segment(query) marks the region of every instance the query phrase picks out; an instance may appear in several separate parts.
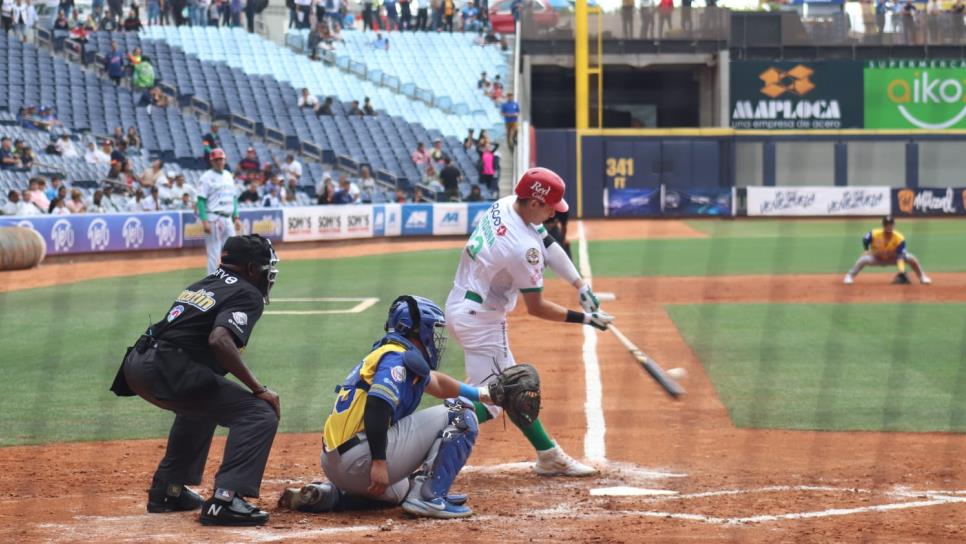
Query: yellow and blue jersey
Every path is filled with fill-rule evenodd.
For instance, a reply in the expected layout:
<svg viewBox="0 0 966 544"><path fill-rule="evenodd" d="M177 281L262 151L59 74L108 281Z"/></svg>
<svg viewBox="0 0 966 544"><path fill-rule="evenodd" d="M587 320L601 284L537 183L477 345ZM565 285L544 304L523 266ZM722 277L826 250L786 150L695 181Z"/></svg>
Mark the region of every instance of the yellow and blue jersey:
<svg viewBox="0 0 966 544"><path fill-rule="evenodd" d="M883 229L879 228L868 232L863 239L863 244L866 250L870 252L877 260L888 261L905 257L906 247L906 243L903 235L894 229L891 235L887 237Z"/></svg>
<svg viewBox="0 0 966 544"><path fill-rule="evenodd" d="M336 388L336 399L332 411L324 424L324 445L328 451L333 451L356 434L364 430L363 419L367 397L373 396L387 402L393 409L391 425L416 411L428 382L407 369L403 361L403 354L408 348L393 342L388 342L375 348L351 371L342 384Z"/></svg>

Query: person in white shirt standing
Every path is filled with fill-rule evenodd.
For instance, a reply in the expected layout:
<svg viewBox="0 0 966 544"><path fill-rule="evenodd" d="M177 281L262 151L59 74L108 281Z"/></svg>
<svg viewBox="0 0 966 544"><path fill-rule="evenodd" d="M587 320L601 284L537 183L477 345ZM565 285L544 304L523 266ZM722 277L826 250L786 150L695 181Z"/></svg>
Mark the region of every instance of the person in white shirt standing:
<svg viewBox="0 0 966 544"><path fill-rule="evenodd" d="M492 381L497 373L516 364L508 343L507 316L516 306L518 295L522 294L529 314L546 320L590 325L605 331L614 318L600 309L599 301L562 249L541 224L558 212L566 212L569 207L564 198L565 184L557 174L545 168L530 168L521 177L514 194L496 201L479 223L462 252L453 287L446 302L446 321L450 336L464 348L467 383L480 386ZM536 473L545 476L587 476L597 473L595 469L568 456L550 437L539 420L521 430L537 451ZM567 309L542 297L544 264L579 291L582 312ZM496 406L475 403L477 417L481 423L497 417L502 409Z"/></svg>
<svg viewBox="0 0 966 544"><path fill-rule="evenodd" d="M207 269L209 275L217 270L220 262L222 246L229 237L235 236L237 230L241 229L237 205L238 191L231 172L225 168L226 157L224 150L217 148L212 150L210 156L211 168L200 177L197 201L198 215L202 222L206 235Z"/></svg>
<svg viewBox="0 0 966 544"><path fill-rule="evenodd" d="M303 173L302 164L295 159L294 155L290 154L286 156L285 164L282 165L281 169L284 175L284 182L287 183L294 179L296 184L298 184Z"/></svg>

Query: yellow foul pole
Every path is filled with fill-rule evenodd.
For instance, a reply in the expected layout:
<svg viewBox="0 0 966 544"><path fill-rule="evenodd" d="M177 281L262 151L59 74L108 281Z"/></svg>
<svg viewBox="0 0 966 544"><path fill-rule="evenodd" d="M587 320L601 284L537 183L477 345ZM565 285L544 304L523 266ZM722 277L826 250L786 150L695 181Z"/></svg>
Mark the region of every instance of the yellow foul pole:
<svg viewBox="0 0 966 544"><path fill-rule="evenodd" d="M588 67L589 63L588 52L588 9L587 0L576 0L575 11L575 33L574 37L575 43L575 76L576 86L575 91L576 125L577 130L589 128L589 86Z"/></svg>

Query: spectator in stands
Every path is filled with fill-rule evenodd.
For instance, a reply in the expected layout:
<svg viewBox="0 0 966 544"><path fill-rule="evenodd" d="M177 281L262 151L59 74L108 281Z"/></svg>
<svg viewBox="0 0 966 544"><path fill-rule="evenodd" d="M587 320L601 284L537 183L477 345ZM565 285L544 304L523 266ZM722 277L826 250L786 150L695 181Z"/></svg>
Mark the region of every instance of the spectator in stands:
<svg viewBox="0 0 966 544"><path fill-rule="evenodd" d="M14 155L11 141L9 137L4 136L0 141L0 169L4 170L17 169L23 168L17 155Z"/></svg>
<svg viewBox="0 0 966 544"><path fill-rule="evenodd" d="M331 25L331 31L329 34L329 42L333 44L337 42L344 43L341 33L342 25L338 22Z"/></svg>
<svg viewBox="0 0 966 544"><path fill-rule="evenodd" d="M515 147L517 142L518 118L519 120L520 106L515 100L512 92L507 94L507 99L501 107L501 114L504 119L507 137L507 143L512 151Z"/></svg>
<svg viewBox="0 0 966 544"><path fill-rule="evenodd" d="M168 96L162 92L159 86L153 86L148 94L148 113L151 113L152 108L164 108L168 107L170 100Z"/></svg>
<svg viewBox="0 0 966 544"><path fill-rule="evenodd" d="M429 31L439 31L442 27L442 0L430 0L430 12L431 18L429 26Z"/></svg>
<svg viewBox="0 0 966 544"><path fill-rule="evenodd" d="M34 109L34 105L24 105L18 110L17 117L17 122L20 127L26 129L33 129L37 128L35 122Z"/></svg>
<svg viewBox="0 0 966 544"><path fill-rule="evenodd" d="M114 195L114 185L108 184L102 188L101 208L103 209L103 213L112 213L126 210L126 198Z"/></svg>
<svg viewBox="0 0 966 544"><path fill-rule="evenodd" d="M29 182L28 189L25 194L25 200L33 204L43 213L47 213L50 208L50 200L47 196L44 187L45 183L43 178L31 178Z"/></svg>
<svg viewBox="0 0 966 544"><path fill-rule="evenodd" d="M466 202L479 202L484 201L480 188L478 184L472 184L469 195L467 197Z"/></svg>
<svg viewBox="0 0 966 544"><path fill-rule="evenodd" d="M665 27L670 30L671 26L671 19L673 11L673 0L659 0L657 10L658 15L657 32L657 40L663 39Z"/></svg>
<svg viewBox="0 0 966 544"><path fill-rule="evenodd" d="M281 168L283 174L286 182L291 182L293 181L298 184L303 174L303 169L301 163L295 159L294 154L287 154L285 161Z"/></svg>
<svg viewBox="0 0 966 544"><path fill-rule="evenodd" d="M348 192L350 199L350 203L358 203L361 198L361 191L358 185L350 180L345 174L339 174L339 183L340 189L346 190Z"/></svg>
<svg viewBox="0 0 966 544"><path fill-rule="evenodd" d="M102 17L98 23L98 30L104 32L114 32L118 30L118 24L117 20L112 12L108 12L104 17Z"/></svg>
<svg viewBox="0 0 966 544"><path fill-rule="evenodd" d="M42 209L38 204L31 202L29 190L24 189L21 195L21 206L17 215L41 215L46 214L46 208Z"/></svg>
<svg viewBox="0 0 966 544"><path fill-rule="evenodd" d="M257 151L253 147L249 147L246 151L246 156L236 165L235 177L240 181L245 182L254 181L261 176L261 163L257 155Z"/></svg>
<svg viewBox="0 0 966 544"><path fill-rule="evenodd" d="M70 191L70 199L65 203L70 212L75 214L84 213L87 211L87 207L80 190L75 188Z"/></svg>
<svg viewBox="0 0 966 544"><path fill-rule="evenodd" d="M143 27L140 18L135 10L129 10L128 17L124 20L123 25L124 31L131 32L139 32Z"/></svg>
<svg viewBox="0 0 966 544"><path fill-rule="evenodd" d="M3 215L12 216L18 215L21 207L21 200L20 193L16 190L11 189L7 195L7 201L1 209Z"/></svg>
<svg viewBox="0 0 966 544"><path fill-rule="evenodd" d="M14 0L3 0L0 3L0 27L1 25L6 37L9 33L13 26L13 12Z"/></svg>
<svg viewBox="0 0 966 544"><path fill-rule="evenodd" d="M412 13L411 6L412 0L398 0L400 11L400 21L399 30L404 31L414 29L412 22Z"/></svg>
<svg viewBox="0 0 966 544"><path fill-rule="evenodd" d="M127 133L126 140L128 148L132 150L140 150L142 146L141 138L136 127L132 126L128 128Z"/></svg>
<svg viewBox="0 0 966 544"><path fill-rule="evenodd" d="M323 47L325 37L327 28L322 22L318 22L309 34L307 45L309 53L309 57L313 60L318 60L319 56L319 49Z"/></svg>
<svg viewBox="0 0 966 544"><path fill-rule="evenodd" d="M132 86L134 90L144 91L155 86L156 75L151 60L148 56L143 56L139 62L133 65L132 82Z"/></svg>
<svg viewBox="0 0 966 544"><path fill-rule="evenodd" d="M69 18L65 15L64 11L59 11L57 18L54 23L53 30L60 31L69 31L70 29Z"/></svg>
<svg viewBox="0 0 966 544"><path fill-rule="evenodd" d="M317 97L310 93L308 88L303 88L297 103L298 107L302 109L309 109L315 113L319 107L319 102Z"/></svg>
<svg viewBox="0 0 966 544"><path fill-rule="evenodd" d="M306 29L310 28L310 22L311 6L312 0L295 0L295 3L297 11L297 27L300 29Z"/></svg>
<svg viewBox="0 0 966 544"><path fill-rule="evenodd" d="M160 24L161 9L161 5L160 0L147 0L147 17L148 25L156 25Z"/></svg>
<svg viewBox="0 0 966 544"><path fill-rule="evenodd" d="M162 160L158 159L153 161L149 167L140 175L140 184L142 187L149 188L165 184L168 182L164 169L164 164Z"/></svg>
<svg viewBox="0 0 966 544"><path fill-rule="evenodd" d="M334 101L332 96L327 96L322 104L316 111L317 116L321 116L323 115L330 116L334 115L332 109Z"/></svg>
<svg viewBox="0 0 966 544"><path fill-rule="evenodd" d="M906 0L901 9L901 20L904 42L907 45L914 45L917 43L916 22L917 10L912 0Z"/></svg>
<svg viewBox="0 0 966 544"><path fill-rule="evenodd" d="M428 22L428 11L430 7L430 0L415 0L417 5L417 9L416 22L412 30L426 31Z"/></svg>
<svg viewBox="0 0 966 544"><path fill-rule="evenodd" d="M113 152L111 140L104 140L101 149L95 149L93 153L93 161L85 157L86 161L94 164L105 165L110 165L111 161L111 156ZM92 142L90 146L94 145Z"/></svg>
<svg viewBox="0 0 966 544"><path fill-rule="evenodd" d="M298 189L297 185L295 181L290 179L287 183L283 205L289 206L297 204L297 199Z"/></svg>
<svg viewBox="0 0 966 544"><path fill-rule="evenodd" d="M492 83L489 94L490 98L495 101L500 101L503 97L504 87L500 75L496 75Z"/></svg>
<svg viewBox="0 0 966 544"><path fill-rule="evenodd" d="M951 43L956 44L962 43L964 35L966 32L966 22L964 22L964 14L966 14L966 4L964 4L963 0L956 0L950 10L952 18L952 36Z"/></svg>
<svg viewBox="0 0 966 544"><path fill-rule="evenodd" d="M446 154L442 147L442 142L440 138L435 138L433 142L433 146L429 152L430 159L435 168L438 170L443 167L443 162L447 155Z"/></svg>
<svg viewBox="0 0 966 544"><path fill-rule="evenodd" d="M127 186L123 178L123 174L120 163L115 160L111 160L109 169L102 181L107 186L114 186L121 190L126 190Z"/></svg>
<svg viewBox="0 0 966 544"><path fill-rule="evenodd" d="M213 27L219 27L219 19L221 11L223 0L212 0L208 6L207 15L207 25Z"/></svg>
<svg viewBox="0 0 966 544"><path fill-rule="evenodd" d="M414 190L412 200L413 203L425 203L430 202L424 197L423 191L421 187L417 186Z"/></svg>
<svg viewBox="0 0 966 544"><path fill-rule="evenodd" d="M19 157L23 169L31 169L36 161L36 156L32 149L32 147L28 145L24 145L18 150L15 145L14 151Z"/></svg>
<svg viewBox="0 0 966 544"><path fill-rule="evenodd" d="M64 198L57 198L51 203L49 213L51 215L56 215L60 216L65 215L69 215L71 214L70 210L66 207L66 203Z"/></svg>
<svg viewBox="0 0 966 544"><path fill-rule="evenodd" d="M371 104L370 98L365 96L364 100L364 104L362 109L365 115L370 116L376 116L377 112L376 111Z"/></svg>
<svg viewBox="0 0 966 544"><path fill-rule="evenodd" d="M110 154L112 162L116 161L119 165L122 171L124 170L128 162L126 151L126 141L122 138L120 142L117 146L112 146L114 147Z"/></svg>
<svg viewBox="0 0 966 544"><path fill-rule="evenodd" d="M124 55L119 51L118 44L112 41L110 52L105 56L104 65L106 71L109 77L115 84L119 86L124 75L125 65Z"/></svg>
<svg viewBox="0 0 966 544"><path fill-rule="evenodd" d="M280 188L273 183L268 185L268 190L263 199L262 200L262 207L271 208L277 208L282 206L283 202L280 193Z"/></svg>
<svg viewBox="0 0 966 544"><path fill-rule="evenodd" d="M210 131L202 136L204 165L208 165L211 150L217 148L221 148L222 146L220 138L218 134L218 125L212 123L210 127Z"/></svg>
<svg viewBox="0 0 966 544"><path fill-rule="evenodd" d="M45 188L45 194L50 202L59 196L67 196L66 190L60 177L58 176L53 176L51 179L51 186ZM60 195L61 189L65 191L63 195Z"/></svg>
<svg viewBox="0 0 966 544"><path fill-rule="evenodd" d="M468 133L467 137L463 141L463 145L465 152L469 153L471 150L475 149L476 144L475 133L474 129L470 128L472 129L468 129Z"/></svg>
<svg viewBox="0 0 966 544"><path fill-rule="evenodd" d="M191 211L195 211L195 202L191 198L191 196L187 193L183 193L181 199L171 206L175 209Z"/></svg>
<svg viewBox="0 0 966 544"><path fill-rule="evenodd" d="M376 39L369 43L371 47L376 50L382 50L389 51L389 42L388 38L383 37L381 33L377 33Z"/></svg>
<svg viewBox="0 0 966 544"><path fill-rule="evenodd" d="M59 156L67 158L75 158L80 156L68 133L62 133L54 144L55 150Z"/></svg>
<svg viewBox="0 0 966 544"><path fill-rule="evenodd" d="M461 201L461 196L459 188L459 184L463 178L462 174L458 168L454 165L449 157L445 157L443 161L444 165L439 174L444 193L444 197L448 200L456 202Z"/></svg>
<svg viewBox="0 0 966 544"><path fill-rule="evenodd" d="M158 186L150 187L150 194L141 201L141 210L146 212L155 211L159 211L163 209L159 196L160 192Z"/></svg>
<svg viewBox="0 0 966 544"><path fill-rule="evenodd" d="M385 10L386 18L386 30L389 32L399 30L399 15L397 5L397 0L383 0L383 6Z"/></svg>
<svg viewBox="0 0 966 544"><path fill-rule="evenodd" d="M365 115L364 111L360 108L358 100L352 100L348 114L350 116L363 116Z"/></svg>
<svg viewBox="0 0 966 544"><path fill-rule="evenodd" d="M241 27L241 15L243 8L242 0L229 0L230 24L231 28ZM309 28L307 22L304 28ZM308 15L306 15L306 22L308 19Z"/></svg>
<svg viewBox="0 0 966 544"><path fill-rule="evenodd" d="M249 182L246 187L246 190L241 193L239 197L239 204L252 205L257 204L260 198L257 188L256 182Z"/></svg>
<svg viewBox="0 0 966 544"><path fill-rule="evenodd" d="M119 146L125 139L125 135L123 127L119 126L116 126L113 132L111 141L114 146Z"/></svg>
<svg viewBox="0 0 966 544"><path fill-rule="evenodd" d="M38 128L50 131L64 125L57 117L55 107L51 105L42 105L34 119L34 123Z"/></svg>
<svg viewBox="0 0 966 544"><path fill-rule="evenodd" d="M323 184L321 193L318 191L317 204L322 205L334 204L335 193L335 189L331 179L331 177L326 177Z"/></svg>
<svg viewBox="0 0 966 544"><path fill-rule="evenodd" d="M624 40L632 39L634 35L633 30L634 8L635 0L622 0L621 5L622 36Z"/></svg>
<svg viewBox="0 0 966 544"><path fill-rule="evenodd" d="M453 21L456 10L454 0L443 0L442 5L443 30L453 33L454 28L454 23Z"/></svg>
<svg viewBox="0 0 966 544"><path fill-rule="evenodd" d="M335 193L333 200L333 204L348 204L353 203L353 198L351 193L348 179L344 175L340 175L339 188Z"/></svg>
<svg viewBox="0 0 966 544"><path fill-rule="evenodd" d="M409 200L407 195L405 191L400 188L396 188L395 194L394 201L400 204L407 203Z"/></svg>
<svg viewBox="0 0 966 544"><path fill-rule="evenodd" d="M185 184L185 177L183 174L179 174L174 177L174 186L172 190L172 193L176 199L182 197L183 195L187 195L193 204L196 200L196 193L194 188Z"/></svg>
<svg viewBox="0 0 966 544"><path fill-rule="evenodd" d="M487 71L486 73L485 71L481 73L481 76L477 83L478 89L483 89L488 86L490 82L489 81L487 77Z"/></svg>
<svg viewBox="0 0 966 544"><path fill-rule="evenodd" d="M89 213L105 213L106 211L103 205L104 192L100 189L96 189L92 197L92 202L90 206L85 210Z"/></svg>
<svg viewBox="0 0 966 544"><path fill-rule="evenodd" d="M376 186L376 180L372 176L368 166L362 166L360 170L359 180L359 184L362 192L369 197L375 192Z"/></svg>
<svg viewBox="0 0 966 544"><path fill-rule="evenodd" d="M485 184L491 191L495 190L496 159L492 146L487 144L482 150L480 154L480 158L477 164L480 183Z"/></svg>
<svg viewBox="0 0 966 544"><path fill-rule="evenodd" d="M411 158L417 169L421 172L429 165L430 161L429 155L426 151L423 142L418 142L416 150L412 152Z"/></svg>
<svg viewBox="0 0 966 544"><path fill-rule="evenodd" d="M460 30L463 32L476 32L481 28L481 24L479 20L480 11L478 7L471 3L468 2L463 4L460 12L461 20L461 25Z"/></svg>
<svg viewBox="0 0 966 544"><path fill-rule="evenodd" d="M373 0L363 0L362 4L363 6L362 16L363 24L363 32L373 29L373 20L374 16L373 11Z"/></svg>
<svg viewBox="0 0 966 544"><path fill-rule="evenodd" d="M29 0L16 0L12 8L12 15L13 27L16 35L19 36L23 43L27 43L27 30L33 27L37 17L36 11Z"/></svg>

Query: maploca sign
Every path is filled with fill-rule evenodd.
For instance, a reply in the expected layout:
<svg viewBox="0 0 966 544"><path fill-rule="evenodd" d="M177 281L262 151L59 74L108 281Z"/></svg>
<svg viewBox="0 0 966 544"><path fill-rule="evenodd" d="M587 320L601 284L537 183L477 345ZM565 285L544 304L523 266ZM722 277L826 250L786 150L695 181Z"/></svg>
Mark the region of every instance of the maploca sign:
<svg viewBox="0 0 966 544"><path fill-rule="evenodd" d="M787 62L735 61L731 63L730 81L731 103L731 127L745 129L827 129L858 128L862 127L862 64L854 61Z"/></svg>
<svg viewBox="0 0 966 544"><path fill-rule="evenodd" d="M873 61L867 64L864 70L864 105L865 127L872 129L921 129L940 130L954 128L966 128L966 60L934 60L908 61Z"/></svg>

